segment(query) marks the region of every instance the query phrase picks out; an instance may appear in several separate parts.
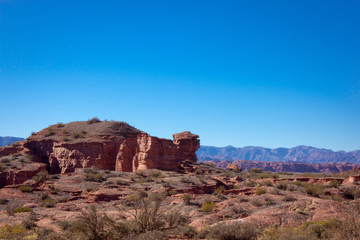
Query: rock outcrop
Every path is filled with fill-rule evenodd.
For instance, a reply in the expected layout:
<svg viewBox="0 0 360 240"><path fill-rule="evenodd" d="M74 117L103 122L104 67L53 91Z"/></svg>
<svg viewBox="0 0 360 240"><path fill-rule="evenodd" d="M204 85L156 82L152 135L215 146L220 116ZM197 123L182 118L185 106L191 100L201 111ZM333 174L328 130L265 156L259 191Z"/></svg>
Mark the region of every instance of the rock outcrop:
<svg viewBox="0 0 360 240"><path fill-rule="evenodd" d="M19 184L24 182L29 179L30 179L40 172L46 171L46 164L40 163L34 163L36 162L28 164L26 167L19 169L4 171L0 173L0 187L2 187L6 185L10 185Z"/></svg>
<svg viewBox="0 0 360 240"><path fill-rule="evenodd" d="M23 150L34 156L35 161L48 164L48 169L50 173L64 173L73 172L77 168L86 168L94 166L100 169L131 172L138 170L152 169L153 168L165 170L178 170L181 164L184 160L197 161L196 152L200 146L199 136L188 132L184 132L173 135L173 140L156 138L123 122L107 121L101 122L73 122L66 124L57 124L49 127L33 135L23 142ZM2 152L13 152L14 149L0 149L0 157Z"/></svg>

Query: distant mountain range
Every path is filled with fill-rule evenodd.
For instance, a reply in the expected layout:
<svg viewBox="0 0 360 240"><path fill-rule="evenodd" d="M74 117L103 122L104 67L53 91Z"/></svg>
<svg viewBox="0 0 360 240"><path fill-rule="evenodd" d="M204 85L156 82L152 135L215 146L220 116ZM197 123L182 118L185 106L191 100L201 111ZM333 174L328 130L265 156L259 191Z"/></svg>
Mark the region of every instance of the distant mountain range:
<svg viewBox="0 0 360 240"><path fill-rule="evenodd" d="M5 137L0 137L0 146L4 146L9 145L15 142L19 141L24 140L24 138L14 137L7 136Z"/></svg>
<svg viewBox="0 0 360 240"><path fill-rule="evenodd" d="M299 146L292 148L279 148L273 149L261 147L250 147L236 148L232 146L223 147L201 146L197 152L198 160L201 161L220 161L224 160L228 161L247 160L265 162L288 162L311 163L334 163L345 162L355 164L360 164L360 150L348 152L342 151L335 151L307 146Z"/></svg>
<svg viewBox="0 0 360 240"><path fill-rule="evenodd" d="M302 172L323 173L328 173L348 171L360 166L357 165L343 162L339 163L322 163L322 164L291 162L271 162L255 161L243 160L227 161L223 160L221 161L202 161L202 162L215 164L216 167L225 168L227 167L229 163L234 164L240 168L244 171L248 170L252 168L261 168L266 171L277 172Z"/></svg>

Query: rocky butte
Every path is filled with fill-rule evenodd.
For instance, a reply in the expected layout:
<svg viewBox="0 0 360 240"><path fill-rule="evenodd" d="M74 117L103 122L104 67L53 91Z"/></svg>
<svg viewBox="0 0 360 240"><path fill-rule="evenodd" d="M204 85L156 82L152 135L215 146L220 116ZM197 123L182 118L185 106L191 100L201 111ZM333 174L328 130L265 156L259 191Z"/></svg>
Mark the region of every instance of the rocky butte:
<svg viewBox="0 0 360 240"><path fill-rule="evenodd" d="M32 156L34 162L43 163L47 164L47 168L50 173L66 173L73 172L78 168L83 168L96 167L101 170L106 170L132 172L139 170L152 169L154 168L164 170L178 171L182 169L181 165L184 160L189 160L195 163L197 160L196 152L200 146L199 136L191 133L187 131L173 135L173 140L157 138L135 128L124 122L110 121L101 121L95 119L87 121L72 122L65 124L59 123L51 126L31 135L28 139L9 146L0 148L0 157L18 153L19 152L28 154Z"/></svg>

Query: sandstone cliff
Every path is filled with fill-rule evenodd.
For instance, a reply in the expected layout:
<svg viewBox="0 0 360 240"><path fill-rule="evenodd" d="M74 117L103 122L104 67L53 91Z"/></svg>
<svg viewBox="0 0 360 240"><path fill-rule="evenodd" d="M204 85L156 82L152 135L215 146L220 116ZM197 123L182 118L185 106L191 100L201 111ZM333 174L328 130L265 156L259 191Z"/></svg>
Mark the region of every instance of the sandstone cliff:
<svg viewBox="0 0 360 240"><path fill-rule="evenodd" d="M25 151L34 157L34 161L48 164L48 169L50 173L65 173L72 172L77 168L82 168L95 166L100 169L131 172L134 171L154 168L165 170L178 170L182 162L185 160L197 161L196 152L200 148L199 136L188 132L184 132L173 135L173 140L163 139L151 136L123 122L107 121L84 122L73 122L66 124L60 124L53 125L33 135L21 143L19 150ZM10 152L13 154L14 148L4 147L0 149L0 157L6 155Z"/></svg>

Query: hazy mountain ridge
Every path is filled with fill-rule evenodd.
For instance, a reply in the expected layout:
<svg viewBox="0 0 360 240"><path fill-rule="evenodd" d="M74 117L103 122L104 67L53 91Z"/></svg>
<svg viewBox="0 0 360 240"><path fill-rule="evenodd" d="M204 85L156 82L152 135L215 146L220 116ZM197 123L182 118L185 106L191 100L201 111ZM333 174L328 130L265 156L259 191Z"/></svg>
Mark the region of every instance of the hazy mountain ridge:
<svg viewBox="0 0 360 240"><path fill-rule="evenodd" d="M0 146L4 146L9 145L15 142L19 141L24 140L24 138L14 137L8 136L4 136L6 137L0 137Z"/></svg>
<svg viewBox="0 0 360 240"><path fill-rule="evenodd" d="M223 147L201 146L197 153L199 161L210 160L218 161L225 160L229 161L242 160L277 162L292 162L315 163L346 162L354 164L360 164L360 150L350 151L352 152L338 151L334 151L327 149L323 149L307 146L299 146L291 148L279 148L273 149L261 147L252 147L252 146L240 148L236 148L232 146Z"/></svg>

